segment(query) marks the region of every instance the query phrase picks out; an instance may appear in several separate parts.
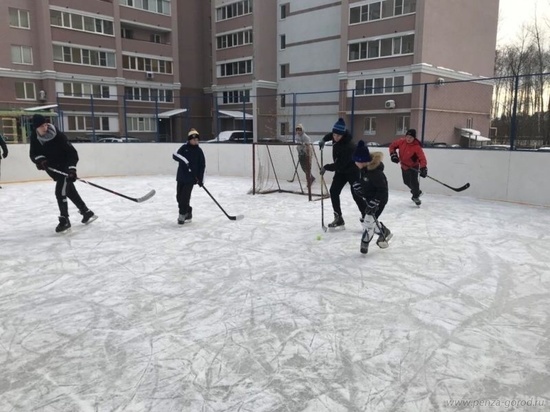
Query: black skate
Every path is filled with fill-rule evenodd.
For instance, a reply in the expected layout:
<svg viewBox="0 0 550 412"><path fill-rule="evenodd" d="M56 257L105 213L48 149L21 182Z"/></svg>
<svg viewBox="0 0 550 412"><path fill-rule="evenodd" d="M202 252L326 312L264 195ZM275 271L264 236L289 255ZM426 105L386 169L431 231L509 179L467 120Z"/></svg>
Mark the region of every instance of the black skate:
<svg viewBox="0 0 550 412"><path fill-rule="evenodd" d="M81 223L86 224L88 224L92 222L97 219L97 215L93 214L95 213L89 209L82 213L81 213L83 217L82 218Z"/></svg>
<svg viewBox="0 0 550 412"><path fill-rule="evenodd" d="M177 222L179 225L183 225L186 221L186 218L187 214L179 214Z"/></svg>
<svg viewBox="0 0 550 412"><path fill-rule="evenodd" d="M414 194L411 199L417 206L420 206L422 202L421 203L420 197L421 197L423 193L421 190L418 195L418 196L415 197Z"/></svg>
<svg viewBox="0 0 550 412"><path fill-rule="evenodd" d="M68 217L60 216L59 219L59 223L55 229L56 234L57 233L61 233L65 232L71 228L71 225Z"/></svg>
<svg viewBox="0 0 550 412"><path fill-rule="evenodd" d="M189 222L192 220L192 207L189 207L188 212L186 214L186 221Z"/></svg>
<svg viewBox="0 0 550 412"><path fill-rule="evenodd" d="M341 215L334 213L334 221L328 224L328 228L331 229L336 229L338 228L345 229L345 223Z"/></svg>
<svg viewBox="0 0 550 412"><path fill-rule="evenodd" d="M384 233L379 235L376 243L380 248L384 249L388 247L389 247L389 241L393 236L393 235L390 230L381 223L380 224L382 231Z"/></svg>

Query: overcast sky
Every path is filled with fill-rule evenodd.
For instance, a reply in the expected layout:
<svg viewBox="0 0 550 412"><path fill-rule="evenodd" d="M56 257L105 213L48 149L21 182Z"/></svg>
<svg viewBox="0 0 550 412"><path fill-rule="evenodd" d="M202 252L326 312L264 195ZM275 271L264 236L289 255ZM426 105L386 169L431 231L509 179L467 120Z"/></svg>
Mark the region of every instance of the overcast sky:
<svg viewBox="0 0 550 412"><path fill-rule="evenodd" d="M550 26L550 0L500 0L498 42L498 46L514 43L520 36L523 24L530 24L535 20L535 16L538 16L540 22L547 31Z"/></svg>

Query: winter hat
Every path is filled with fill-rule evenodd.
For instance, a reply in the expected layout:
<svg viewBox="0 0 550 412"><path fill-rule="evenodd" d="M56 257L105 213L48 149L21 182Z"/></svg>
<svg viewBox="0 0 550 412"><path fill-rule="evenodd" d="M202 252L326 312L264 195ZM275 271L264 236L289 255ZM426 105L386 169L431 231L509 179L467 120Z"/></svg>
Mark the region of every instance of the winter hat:
<svg viewBox="0 0 550 412"><path fill-rule="evenodd" d="M416 139L416 130L414 129L409 129L408 131L407 129L406 136L409 135Z"/></svg>
<svg viewBox="0 0 550 412"><path fill-rule="evenodd" d="M199 134L197 130L193 128L191 128L188 134L188 140L194 137L195 135L198 139L199 135Z"/></svg>
<svg viewBox="0 0 550 412"><path fill-rule="evenodd" d="M302 129L300 130L304 131L304 128L302 124L301 123L296 125L296 129Z"/></svg>
<svg viewBox="0 0 550 412"><path fill-rule="evenodd" d="M337 122L335 123L331 132L339 135L343 135L345 133L346 127L345 122L343 118L339 118Z"/></svg>
<svg viewBox="0 0 550 412"><path fill-rule="evenodd" d="M42 115L38 114L34 114L32 118L32 121L33 129L35 129L41 126L46 123L48 123L47 119Z"/></svg>
<svg viewBox="0 0 550 412"><path fill-rule="evenodd" d="M363 140L360 140L357 145L357 147L353 155L353 161L356 162L364 163L372 161L368 147L365 144Z"/></svg>

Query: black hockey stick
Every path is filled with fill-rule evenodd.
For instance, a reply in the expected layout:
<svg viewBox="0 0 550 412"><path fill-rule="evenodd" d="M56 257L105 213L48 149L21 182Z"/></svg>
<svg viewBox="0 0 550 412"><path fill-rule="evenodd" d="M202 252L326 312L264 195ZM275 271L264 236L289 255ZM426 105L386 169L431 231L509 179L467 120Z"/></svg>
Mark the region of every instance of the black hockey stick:
<svg viewBox="0 0 550 412"><path fill-rule="evenodd" d="M466 184L460 187L456 188L448 185L428 175L425 177L427 177L436 182L456 192L460 192L465 190L469 188L470 187L470 183L466 183Z"/></svg>
<svg viewBox="0 0 550 412"><path fill-rule="evenodd" d="M426 177L450 189L456 192L460 192L465 190L469 188L470 187L470 183L467 183L460 187L456 188L446 184L432 177L433 176L426 175ZM420 173L420 171L418 169L412 168L410 168L418 173Z"/></svg>
<svg viewBox="0 0 550 412"><path fill-rule="evenodd" d="M325 233L329 229L325 226L324 221L324 196L323 189L325 185L324 177L324 173L321 173L321 222L322 228ZM321 147L320 149L321 167L323 167L323 148Z"/></svg>
<svg viewBox="0 0 550 412"><path fill-rule="evenodd" d="M211 198L222 211L227 217L229 220L233 220L234 221L243 219L245 217L242 215L232 216L228 214L213 196L207 189L204 185L201 186L205 191Z"/></svg>
<svg viewBox="0 0 550 412"><path fill-rule="evenodd" d="M139 198L136 198L125 195L91 182L87 181L83 179L77 178L77 180L84 183L105 191L132 201L137 203L141 203L148 200L154 196L156 192L154 189L149 192L145 195ZM50 167L48 167L48 170L67 177L68 175L67 173L60 171Z"/></svg>

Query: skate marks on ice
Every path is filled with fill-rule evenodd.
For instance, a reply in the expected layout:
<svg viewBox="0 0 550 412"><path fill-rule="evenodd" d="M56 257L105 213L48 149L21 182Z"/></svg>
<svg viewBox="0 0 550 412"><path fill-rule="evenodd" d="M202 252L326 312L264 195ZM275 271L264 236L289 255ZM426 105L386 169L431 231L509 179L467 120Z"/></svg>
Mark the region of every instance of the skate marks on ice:
<svg viewBox="0 0 550 412"><path fill-rule="evenodd" d="M394 192L381 220L396 234L387 250L372 244L365 259L358 251L361 228L351 195L342 193L342 207L348 230L336 233L321 232L318 204L290 194L246 196L250 183L247 179L208 177L207 183L225 209L247 215L243 221L230 222L204 192L193 191L193 224L178 228L174 176L150 176L138 178L95 179L102 184L132 193L147 187L157 189L157 196L139 206L84 186L79 189L86 203L102 217L85 229L66 237L53 233L57 218L52 182L12 185L0 199L4 219L11 224L2 227L0 257L0 353L3 369L0 379L0 410L265 411L281 410L304 411L422 411L445 410L445 400L547 397L548 322L549 216L547 209L430 195L419 210L408 210L409 195ZM77 212L71 208L72 226L80 226ZM33 206L23 200L34 196Z"/></svg>

